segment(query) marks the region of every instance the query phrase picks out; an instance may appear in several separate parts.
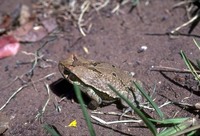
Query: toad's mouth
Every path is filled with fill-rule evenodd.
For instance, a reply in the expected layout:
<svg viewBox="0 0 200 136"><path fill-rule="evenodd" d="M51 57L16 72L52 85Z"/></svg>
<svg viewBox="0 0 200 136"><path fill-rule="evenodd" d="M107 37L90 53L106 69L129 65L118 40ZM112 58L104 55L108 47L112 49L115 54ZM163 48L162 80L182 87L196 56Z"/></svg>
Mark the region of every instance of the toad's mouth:
<svg viewBox="0 0 200 136"><path fill-rule="evenodd" d="M81 82L77 76L70 71L70 69L66 68L63 64L59 64L58 68L59 66L59 70L63 77L71 83L77 82Z"/></svg>
<svg viewBox="0 0 200 136"><path fill-rule="evenodd" d="M66 68L63 64L59 64L58 67L59 70L63 77L67 79L70 73L70 70Z"/></svg>

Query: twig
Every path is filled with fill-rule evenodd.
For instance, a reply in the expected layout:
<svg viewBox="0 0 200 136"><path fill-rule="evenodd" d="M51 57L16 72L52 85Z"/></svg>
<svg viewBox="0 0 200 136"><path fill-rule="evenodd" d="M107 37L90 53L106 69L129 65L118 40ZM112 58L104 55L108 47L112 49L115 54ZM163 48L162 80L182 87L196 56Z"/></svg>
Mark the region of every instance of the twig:
<svg viewBox="0 0 200 136"><path fill-rule="evenodd" d="M106 0L103 4L99 2L98 2L94 4L93 5L94 9L98 11L100 10L109 4L110 0Z"/></svg>
<svg viewBox="0 0 200 136"><path fill-rule="evenodd" d="M158 66L153 66L151 69L151 71L156 71L167 72L171 72L184 73L191 73L191 71L187 69L179 69L170 67ZM200 74L200 71L195 71L199 74Z"/></svg>
<svg viewBox="0 0 200 136"><path fill-rule="evenodd" d="M169 33L173 33L172 34L178 31L182 28L188 25L194 21L198 18L199 18L199 14L197 14L187 22L176 28Z"/></svg>
<svg viewBox="0 0 200 136"><path fill-rule="evenodd" d="M118 11L120 7L120 3L118 3L115 8L110 12L113 13L114 13Z"/></svg>
<svg viewBox="0 0 200 136"><path fill-rule="evenodd" d="M4 105L3 103L3 105L0 109L0 111L6 107L9 102L10 102L13 97L14 99L15 94L16 95L25 88L33 84L41 81L51 76L55 75L55 73L51 73L51 74L44 76L46 77L41 78L38 80L34 81L30 83L28 83L22 86L15 91L8 99Z"/></svg>
<svg viewBox="0 0 200 136"><path fill-rule="evenodd" d="M80 31L83 36L86 36L85 32L83 31L81 22L83 21L83 16L88 9L90 5L90 0L89 2L88 0L84 2L81 6L81 13L78 20L78 26Z"/></svg>
<svg viewBox="0 0 200 136"><path fill-rule="evenodd" d="M35 118L36 118L36 120L40 117L42 117L46 109L48 102L49 104L50 98L50 91L49 86L46 82L45 85L47 91L48 97L48 98L41 111L41 112L38 113Z"/></svg>
<svg viewBox="0 0 200 136"><path fill-rule="evenodd" d="M160 105L159 108L161 108L169 104L174 103L172 102L167 100L164 104Z"/></svg>
<svg viewBox="0 0 200 136"><path fill-rule="evenodd" d="M90 113L97 114L101 114L108 115L112 115L121 116L122 114L123 113L110 112L106 112L108 113L102 112L93 111ZM126 115L125 113L124 117L130 118L134 118L135 120L135 117L130 115Z"/></svg>
<svg viewBox="0 0 200 136"><path fill-rule="evenodd" d="M33 74L33 72L35 68L36 67L39 60L43 60L41 59L45 56L42 54L41 56L40 51L40 50L46 46L48 42L50 42L56 39L57 38L54 38L50 39L51 40L44 42L46 43L43 43L41 47L36 50L35 53L29 53L24 51L21 53L23 53L27 55L33 55L34 56L34 60L32 62L31 60L32 66L32 68L26 73L23 75L28 74L30 74L32 78Z"/></svg>
<svg viewBox="0 0 200 136"><path fill-rule="evenodd" d="M171 102L177 105L181 106L187 109L188 108L190 108L196 110L200 110L200 103L197 103L193 105L188 103L180 102Z"/></svg>
<svg viewBox="0 0 200 136"><path fill-rule="evenodd" d="M143 121L141 120L125 120L115 121L111 121L107 122L102 119L99 118L95 116L91 115L91 119L92 118L97 121L103 124L107 125L121 123L140 123Z"/></svg>
<svg viewBox="0 0 200 136"><path fill-rule="evenodd" d="M190 1L184 1L177 3L176 4L172 6L172 8L176 8L181 6L189 4L195 1L192 0Z"/></svg>
<svg viewBox="0 0 200 136"><path fill-rule="evenodd" d="M130 0L124 0L122 1L117 3L117 4L113 10L112 9L111 13L119 13L120 11L120 6L123 5L128 4L126 3L130 2Z"/></svg>
<svg viewBox="0 0 200 136"><path fill-rule="evenodd" d="M6 107L7 105L16 94L17 94L23 89L29 85L24 85L22 86L21 87L17 89L18 90L14 92L9 98L6 102L0 109L0 111Z"/></svg>

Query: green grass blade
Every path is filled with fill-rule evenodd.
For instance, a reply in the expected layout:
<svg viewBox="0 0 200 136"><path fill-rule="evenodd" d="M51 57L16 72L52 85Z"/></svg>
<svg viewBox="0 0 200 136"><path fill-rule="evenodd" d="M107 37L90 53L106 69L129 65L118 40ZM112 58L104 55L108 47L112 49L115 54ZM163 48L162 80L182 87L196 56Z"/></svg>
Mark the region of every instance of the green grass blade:
<svg viewBox="0 0 200 136"><path fill-rule="evenodd" d="M158 134L157 136L170 136L176 134L178 132L184 131L185 129L191 126L194 122L194 120L192 119L188 119L190 120L187 120L183 122L182 123L175 126L171 127L164 131Z"/></svg>
<svg viewBox="0 0 200 136"><path fill-rule="evenodd" d="M89 116L86 109L84 105L85 105L83 100L81 94L79 87L75 84L73 84L75 92L77 98L79 103L80 103L81 108L85 119L90 133L90 136L95 136L96 135L93 127Z"/></svg>
<svg viewBox="0 0 200 136"><path fill-rule="evenodd" d="M52 136L61 136L61 135L57 133L57 131L53 128L54 127L48 124L44 124L43 127L43 128L47 130L48 133Z"/></svg>
<svg viewBox="0 0 200 136"><path fill-rule="evenodd" d="M199 134L195 134L197 129L198 131L200 129L200 125L195 125L197 126L193 126L184 130L180 132L178 132L171 136L178 136L191 132L193 133L189 134L193 136L197 136L200 134L197 132Z"/></svg>
<svg viewBox="0 0 200 136"><path fill-rule="evenodd" d="M127 99L117 91L116 90L115 88L110 85L108 85L110 89L114 91L119 97L120 95L120 98L122 98L134 111L144 122L150 130L154 136L156 136L157 132L156 133L156 129L153 123L149 121L147 117L137 108Z"/></svg>
<svg viewBox="0 0 200 136"><path fill-rule="evenodd" d="M174 118L172 119L167 119L161 120L149 119L150 121L155 122L157 123L166 125L171 124L179 124L187 120L188 119L190 118Z"/></svg>
<svg viewBox="0 0 200 136"><path fill-rule="evenodd" d="M134 84L136 87L142 94L152 106L158 114L162 120L163 118L164 120L164 114L163 113L159 108L155 102L150 98L144 90L138 83L134 82Z"/></svg>
<svg viewBox="0 0 200 136"><path fill-rule="evenodd" d="M189 60L186 56L182 50L181 50L180 54L188 68L196 79L200 82L200 78L196 71L192 65Z"/></svg>
<svg viewBox="0 0 200 136"><path fill-rule="evenodd" d="M135 6L139 4L139 0L130 0L132 1L132 5Z"/></svg>

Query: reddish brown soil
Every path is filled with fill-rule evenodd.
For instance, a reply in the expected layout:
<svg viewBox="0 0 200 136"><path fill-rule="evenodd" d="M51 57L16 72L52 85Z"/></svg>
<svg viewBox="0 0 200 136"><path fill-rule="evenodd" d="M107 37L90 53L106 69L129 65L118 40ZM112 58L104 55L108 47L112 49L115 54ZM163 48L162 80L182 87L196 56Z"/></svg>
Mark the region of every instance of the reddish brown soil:
<svg viewBox="0 0 200 136"><path fill-rule="evenodd" d="M178 1L174 0L164 0L166 1L156 0L150 1L149 5L145 6L145 0L139 4L140 9L139 16L136 9L129 13L130 6L121 7L121 13L112 15L109 7L104 9L98 13L94 12L92 16L92 27L89 33L84 37L80 34L79 30L68 23L63 23L64 32L60 32L55 40L47 44L41 51L45 59L50 59L52 62L41 61L41 64L50 65L46 68L36 67L31 81L35 81L51 73L57 73L47 80L46 79L25 88L13 98L7 106L2 110L6 115L10 117L10 127L4 135L25 136L30 136L37 135L44 136L49 135L38 120L36 122L35 118L39 110L41 110L47 99L48 95L44 83L51 85L50 99L51 98L43 115L42 121L55 126L61 135L89 135L88 130L79 105L77 102L71 102L74 98L73 90L66 86L66 81L61 81L62 77L57 68L59 60L65 59L70 53L76 53L89 59L108 62L118 66L125 70L136 73L135 77L144 83L144 87L148 92L152 93L156 84L156 90L153 97L156 98L156 104L161 105L168 99L179 102L188 97L190 97L184 101L195 105L199 100L199 92L194 86L192 91L183 87L185 80L181 80L178 85L171 81L185 78L185 74L169 73L162 74L150 70L152 66L165 66L177 68L186 68L184 63L179 54L181 49L187 54L189 58L193 59L197 58L199 52L192 41L193 36L181 36L172 38L164 34L165 33L180 25L186 21L185 10L181 8L172 10L172 6ZM16 56L0 60L0 69L1 73L0 80L0 92L1 90L0 104L3 105L12 94L25 83L21 80L12 81L17 77L29 71L32 67L31 63L21 65L18 63L29 62L35 57L23 54L22 51L30 52L34 53L43 43L52 38L48 37L41 42L29 44L22 44L20 51ZM102 126L95 123L93 125L97 135L108 136L113 135L117 136L126 135L151 135L148 129L142 124L132 123ZM174 105L169 105L161 109L167 118L172 118L176 113L176 117L193 117L197 115L191 111L188 111ZM20 2L30 5L30 1L20 0L16 1L10 0L1 0L0 5L1 11L9 12ZM98 108L98 111L109 112L113 111L117 112L121 112L114 104L102 108ZM65 90L65 95L69 98L59 103L62 112L57 112L54 105L63 97L63 90ZM118 117L110 115L95 115L107 121L117 120ZM77 127L67 127L72 120L77 120ZM145 52L138 53L140 46L147 46L148 48ZM197 26L192 33L194 35L199 35L199 29ZM188 27L180 31L187 35ZM83 46L89 50L89 54L84 53ZM27 81L27 75L22 78ZM190 88L194 83L189 83ZM154 117L156 117L154 113L150 113ZM91 114L91 109L87 111Z"/></svg>

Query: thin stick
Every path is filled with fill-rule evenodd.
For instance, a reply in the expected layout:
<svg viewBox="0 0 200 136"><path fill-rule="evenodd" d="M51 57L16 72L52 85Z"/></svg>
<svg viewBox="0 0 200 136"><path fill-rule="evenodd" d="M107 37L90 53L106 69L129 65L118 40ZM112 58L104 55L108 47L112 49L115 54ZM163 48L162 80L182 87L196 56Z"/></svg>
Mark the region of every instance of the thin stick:
<svg viewBox="0 0 200 136"><path fill-rule="evenodd" d="M94 4L93 5L94 9L97 11L98 11L105 7L109 4L110 0L106 0L104 3L98 2ZM97 8L97 6L98 6L98 7Z"/></svg>
<svg viewBox="0 0 200 136"><path fill-rule="evenodd" d="M48 98L42 110L42 113L44 113L46 109L48 102L49 104L50 98L50 89L48 84L46 82L45 85L48 95Z"/></svg>
<svg viewBox="0 0 200 136"><path fill-rule="evenodd" d="M54 39L49 39L51 40L44 42L46 43L43 43L41 47L36 50L35 53L29 53L25 51L21 52L27 55L33 55L34 56L34 60L30 62L32 63L32 68L26 73L23 75L27 74L31 74L29 75L33 76L33 72L37 65L39 60L42 60L44 56L43 54L40 54L40 50L44 48L47 44L48 43L56 39L57 38L52 38Z"/></svg>
<svg viewBox="0 0 200 136"><path fill-rule="evenodd" d="M0 108L0 111L6 107L11 100L13 97L14 99L15 94L16 95L25 88L31 85L41 81L51 76L55 75L55 73L50 73L52 74L47 75L44 77L38 80L34 81L30 83L26 83L28 84L22 86L15 91L8 99L4 105Z"/></svg>
<svg viewBox="0 0 200 136"><path fill-rule="evenodd" d="M151 71L156 71L167 72L171 72L184 73L191 73L191 71L187 69L179 69L170 67L158 66L153 66L151 69ZM200 74L200 71L195 71L199 74Z"/></svg>
<svg viewBox="0 0 200 136"><path fill-rule="evenodd" d="M194 21L200 16L198 14L196 15L187 22L178 27L171 31L172 34L178 31L182 28L188 25Z"/></svg>
<svg viewBox="0 0 200 136"><path fill-rule="evenodd" d="M78 22L78 26L80 31L83 36L86 36L85 32L83 31L81 22L83 21L83 16L89 7L90 5L90 1L85 1L81 6L81 11L82 11L79 17Z"/></svg>
<svg viewBox="0 0 200 136"><path fill-rule="evenodd" d="M176 4L172 6L172 8L176 8L181 6L189 4L195 1L192 0L190 1L185 1L177 3Z"/></svg>
<svg viewBox="0 0 200 136"><path fill-rule="evenodd" d="M13 97L26 87L29 85L24 85L22 86L21 87L17 89L18 90L14 92L9 98L6 102L0 109L0 111L6 107L9 102L10 102Z"/></svg>
<svg viewBox="0 0 200 136"><path fill-rule="evenodd" d="M114 13L118 11L120 7L120 4L118 3L115 8L110 12L113 13Z"/></svg>
<svg viewBox="0 0 200 136"><path fill-rule="evenodd" d="M140 123L143 121L141 120L125 120L115 121L111 121L107 122L102 119L99 118L95 116L91 115L91 119L92 118L97 121L103 124L107 125L121 123Z"/></svg>
<svg viewBox="0 0 200 136"><path fill-rule="evenodd" d="M121 116L122 113L110 112L107 113L103 112L92 111L91 113L96 114L108 115L112 115ZM125 114L124 117L131 118L136 118L134 116L128 115Z"/></svg>
<svg viewBox="0 0 200 136"><path fill-rule="evenodd" d="M50 91L49 86L46 82L45 84L46 90L47 90L48 98L41 111L41 112L38 113L35 118L36 118L36 120L43 115L46 109L48 102L49 104L50 98Z"/></svg>

